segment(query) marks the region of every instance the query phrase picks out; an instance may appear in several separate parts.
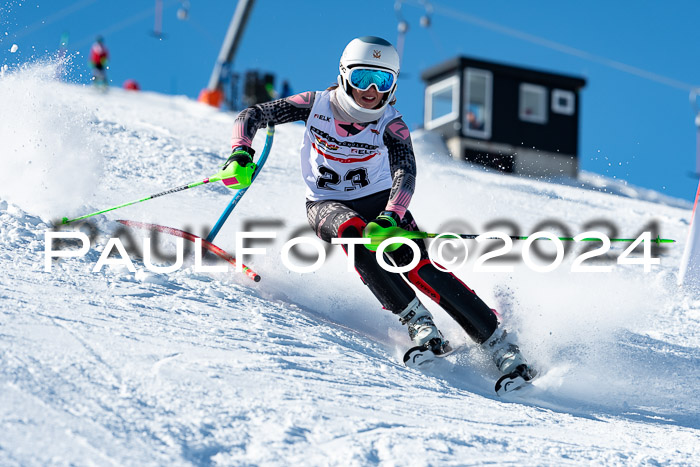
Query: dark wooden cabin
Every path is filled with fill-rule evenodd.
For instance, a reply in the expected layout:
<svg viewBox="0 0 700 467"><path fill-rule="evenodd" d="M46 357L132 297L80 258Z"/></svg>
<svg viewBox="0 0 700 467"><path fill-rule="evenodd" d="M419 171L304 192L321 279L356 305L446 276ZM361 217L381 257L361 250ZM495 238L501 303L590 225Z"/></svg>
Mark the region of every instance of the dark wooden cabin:
<svg viewBox="0 0 700 467"><path fill-rule="evenodd" d="M426 82L425 99L424 128L441 134L453 157L491 167L505 172L547 177L566 176L576 177L578 170L578 157L580 101L580 91L587 83L581 78L534 70L464 57L457 57L422 72L422 79Z"/></svg>

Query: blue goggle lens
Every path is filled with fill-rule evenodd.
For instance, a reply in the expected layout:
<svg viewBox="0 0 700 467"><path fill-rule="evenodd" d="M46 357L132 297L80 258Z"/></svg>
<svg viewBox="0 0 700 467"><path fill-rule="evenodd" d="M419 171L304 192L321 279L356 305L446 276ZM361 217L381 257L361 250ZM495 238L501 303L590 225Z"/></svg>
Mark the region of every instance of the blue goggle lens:
<svg viewBox="0 0 700 467"><path fill-rule="evenodd" d="M367 91L372 84L376 85L379 92L388 92L393 87L394 81L394 75L388 71L371 69L358 69L360 68L351 70L350 79L350 84L357 89L361 91Z"/></svg>

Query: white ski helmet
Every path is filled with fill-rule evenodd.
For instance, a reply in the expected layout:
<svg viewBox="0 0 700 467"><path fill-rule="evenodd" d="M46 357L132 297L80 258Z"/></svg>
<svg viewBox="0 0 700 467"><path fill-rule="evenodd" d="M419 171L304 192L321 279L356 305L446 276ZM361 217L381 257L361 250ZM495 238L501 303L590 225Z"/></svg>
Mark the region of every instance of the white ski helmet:
<svg viewBox="0 0 700 467"><path fill-rule="evenodd" d="M380 118L386 107L393 99L396 89L400 66L398 53L391 43L381 38L372 36L364 36L352 40L345 48L340 59L339 68L337 99L338 103L346 113L361 122L367 122L374 121ZM385 92L385 96L380 103L379 107L372 109L366 109L357 104L352 96L351 83L351 76L352 70L358 67L388 71L393 77L393 81L387 91L381 91L377 85L373 84L379 92Z"/></svg>

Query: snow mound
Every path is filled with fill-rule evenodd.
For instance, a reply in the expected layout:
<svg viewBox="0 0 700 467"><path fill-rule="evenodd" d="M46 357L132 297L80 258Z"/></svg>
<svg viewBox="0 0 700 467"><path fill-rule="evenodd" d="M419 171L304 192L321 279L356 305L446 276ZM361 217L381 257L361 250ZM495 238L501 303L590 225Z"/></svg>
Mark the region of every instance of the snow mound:
<svg viewBox="0 0 700 467"><path fill-rule="evenodd" d="M269 161L214 243L232 253L238 231L274 231L277 237L258 245L268 252L244 260L264 278L258 284L237 273L197 273L189 257L181 270L168 274L148 272L137 248L128 248L136 274L121 266L92 271L110 237L137 244L148 234L128 230L115 221L122 218L165 225L205 236L234 193L220 185L205 185L113 211L74 227L93 236L90 251L83 257L54 260L48 273L44 268L44 237L52 220L112 206L208 177L226 159L233 116L183 98L110 89L106 94L53 81L55 64L45 63L6 72L0 78L0 97L13 111L0 116L0 137L9 143L2 149L0 184L0 388L0 464L235 465L462 465L466 463L527 464L693 464L700 454L700 406L696 396L700 370L700 301L675 287L675 276L691 214L686 205L620 186L613 195L571 183L554 183L493 173L450 160L436 141L417 141L419 173L411 210L423 230L471 233L499 230L515 236L546 229L568 236L594 229L625 238L651 227L680 243L655 249L662 262L646 274L639 265L616 265L618 246L590 264L615 266L608 273L574 273L569 269L584 247L570 244L561 266L551 273L537 273L515 260L485 264L515 264L511 272L474 272L473 265L486 246L470 242L468 262L456 274L497 311L542 375L532 386L504 400L492 393L497 373L487 358L436 303L423 299L448 339L465 347L424 373L404 368L400 357L410 344L404 327L377 303L336 247L317 273L293 274L280 264L282 245L291 237L312 234L306 224L298 151L303 126L279 125ZM162 236L156 245L168 254L175 241ZM252 145L261 149L265 132L259 132ZM554 250L542 244L542 262Z"/></svg>
<svg viewBox="0 0 700 467"><path fill-rule="evenodd" d="M96 120L93 109L77 97L74 87L55 81L64 61L47 61L5 70L0 73L0 101L5 109L0 116L0 197L21 206L29 212L47 217L61 210L69 212L85 205L84 200L91 196L102 181L103 161L101 146L94 129Z"/></svg>

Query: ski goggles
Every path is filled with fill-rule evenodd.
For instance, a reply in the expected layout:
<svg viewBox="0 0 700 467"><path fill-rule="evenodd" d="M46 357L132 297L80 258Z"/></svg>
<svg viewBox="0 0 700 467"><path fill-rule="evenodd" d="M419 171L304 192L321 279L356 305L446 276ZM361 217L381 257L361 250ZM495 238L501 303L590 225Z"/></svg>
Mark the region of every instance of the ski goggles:
<svg viewBox="0 0 700 467"><path fill-rule="evenodd" d="M375 85L378 91L383 93L391 90L396 80L396 75L392 72L385 70L365 68L355 68L350 70L350 77L349 82L351 86L361 91L365 91L369 89L371 85Z"/></svg>

